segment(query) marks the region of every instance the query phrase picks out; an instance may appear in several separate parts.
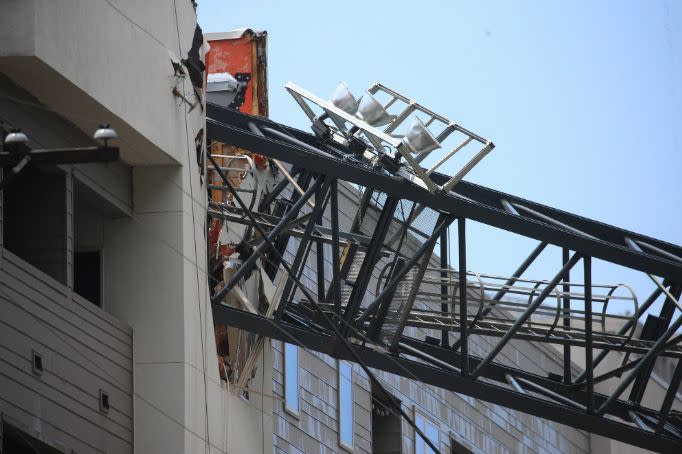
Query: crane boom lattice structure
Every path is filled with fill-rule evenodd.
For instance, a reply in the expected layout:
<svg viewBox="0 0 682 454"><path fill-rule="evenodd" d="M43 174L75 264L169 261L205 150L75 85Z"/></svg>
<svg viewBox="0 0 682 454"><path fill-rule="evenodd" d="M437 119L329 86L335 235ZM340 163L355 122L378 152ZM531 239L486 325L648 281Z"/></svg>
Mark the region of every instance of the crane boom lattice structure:
<svg viewBox="0 0 682 454"><path fill-rule="evenodd" d="M214 321L282 341L299 343L309 349L406 377L648 449L671 451L682 449L682 413L671 407L682 376L681 316L682 247L670 244L461 180L438 172L443 157L426 166L426 156L406 151L392 124L423 108L383 86L375 84L369 93L388 92L388 105L403 102L407 106L380 131L366 122L357 120L290 83L287 88L314 123L314 136L278 123L211 104L207 106L207 139L265 156L280 169L281 180L266 191L253 186L235 191L226 175L236 161L210 168L218 178L208 189L233 195L211 200L208 216L243 226L243 237L250 248L239 268L212 296ZM467 271L466 225L471 220L539 241L536 247L509 277ZM563 353L563 370L536 373L505 363L500 353L514 340L553 344ZM225 298L257 265L282 283L271 306L245 310L226 303ZM649 274L656 290L641 301L628 286L592 283L592 258ZM641 404L656 358L670 357L679 363L664 400L654 409ZM550 246L561 248L564 261L547 281L524 278L523 273ZM492 143L432 113L427 126L442 120L444 128L438 136L439 142L455 131L465 134L464 142L481 144L479 160L492 149ZM339 210L339 193L350 193L358 200L351 221ZM571 346L584 352L585 368L577 374L572 367ZM457 263L448 263L448 228L456 232ZM597 393L595 385L619 377L611 394ZM473 351L471 339L487 338L488 351ZM664 300L658 317L648 313L657 300ZM569 272L582 262L581 280ZM383 158L380 152L387 142L394 149ZM604 359L609 355L619 355L616 367ZM318 114L306 103L311 100L323 111ZM389 159L400 168L384 165ZM458 152L457 146L444 156ZM362 137L362 146L353 138Z"/></svg>

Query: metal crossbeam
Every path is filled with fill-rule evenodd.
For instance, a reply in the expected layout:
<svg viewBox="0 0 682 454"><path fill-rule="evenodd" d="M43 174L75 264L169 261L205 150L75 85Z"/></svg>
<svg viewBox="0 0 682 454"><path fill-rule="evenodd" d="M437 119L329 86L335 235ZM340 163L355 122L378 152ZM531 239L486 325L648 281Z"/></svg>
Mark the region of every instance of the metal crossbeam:
<svg viewBox="0 0 682 454"><path fill-rule="evenodd" d="M35 150L30 150L31 162L38 164L71 164L101 162L112 162L119 159L119 151L118 147L102 147L93 147ZM0 155L0 167L4 167L16 165L22 158L24 154L2 152Z"/></svg>
<svg viewBox="0 0 682 454"><path fill-rule="evenodd" d="M556 402L527 394L523 394L501 385L472 380L452 371L432 366L423 362L401 357L392 357L372 348L359 345L352 345L352 349L370 367L408 378L419 377L424 383L467 395L472 397L600 435L647 449L662 452L678 452L682 444L667 434L659 435L606 418L595 416ZM355 360L353 356L345 351L335 351L334 337L282 321L278 326L258 316L224 305L213 305L213 316L215 322L248 330L276 340L280 340L291 343L301 343L306 348L344 360ZM419 343L419 348L426 352L429 344ZM456 365L456 359L447 362Z"/></svg>
<svg viewBox="0 0 682 454"><path fill-rule="evenodd" d="M263 119L208 104L207 132L209 139L234 145L292 165L298 181L288 174L256 207L210 203L209 214L233 222L258 223L259 235L248 238L256 249L212 301L217 303L260 257L267 263L270 276L286 270L286 284L274 317L259 313L247 313L223 304L213 304L214 321L290 342L339 358L362 362L362 366L376 368L649 449L661 451L682 449L682 413L671 409L675 394L669 391L658 409L640 405L655 359L665 356L679 361L672 384L676 388L682 380L682 346L675 334L682 324L678 311L682 266L682 248L661 241L460 180L452 185L453 177L437 173L435 168L422 169L441 190L435 191L359 158L341 143L324 139ZM541 241L510 276L496 276L468 271L466 242L468 219ZM545 377L499 363L498 355L512 339L563 346L562 374ZM628 286L592 283L592 260L597 258L649 274L657 289L641 304ZM523 278L523 274L550 245L560 247L563 260L550 281ZM660 316L668 322L656 338L636 337L636 327L661 295L667 297ZM344 193L356 194L360 202L349 208L355 211L353 223L341 225L338 187L344 186ZM447 228L457 218L457 270L450 268ZM488 337L494 346L481 358L470 353L471 335ZM317 277L304 286L299 279L310 251L315 250ZM571 346L584 347L586 368L573 379ZM290 235L301 240L291 263L280 261ZM612 395L597 393L595 385L622 376ZM570 269L583 260L582 281L572 283ZM607 355L621 355L620 365L604 367ZM623 303L633 306L632 316L622 315ZM440 239L440 261L430 255ZM620 396L634 382L630 400ZM297 212L307 203L313 210L301 215ZM622 327L611 330L608 321L620 322ZM296 288L306 297L297 301ZM327 264L332 263L331 274L324 271Z"/></svg>
<svg viewBox="0 0 682 454"><path fill-rule="evenodd" d="M249 131L248 121L275 127L275 122L207 104L207 134L211 139L228 143L323 174L331 174L340 179L363 186L372 187L397 199L408 199L436 210L450 212L495 227L562 247L627 267L677 281L682 281L682 263L662 255L630 250L625 243L625 237L644 242L678 256L682 256L682 248L642 235L528 201L494 190L463 181L459 182L453 193L432 193L405 180L333 154L340 146L321 143L315 136L290 128L279 125L295 139L311 147L318 149L317 153L281 138L261 137ZM503 199L523 205L592 236L592 238L533 217L510 214L503 209L501 203ZM445 183L450 177L434 172L431 177L436 182Z"/></svg>
<svg viewBox="0 0 682 454"><path fill-rule="evenodd" d="M373 268L378 260L378 255L386 235L395 210L397 206L398 201L394 199L387 199L381 212L374 234L371 239L360 269L358 275L358 279L353 288L344 316L346 322L352 321L357 313L369 283ZM343 327L342 332L347 332L347 328Z"/></svg>

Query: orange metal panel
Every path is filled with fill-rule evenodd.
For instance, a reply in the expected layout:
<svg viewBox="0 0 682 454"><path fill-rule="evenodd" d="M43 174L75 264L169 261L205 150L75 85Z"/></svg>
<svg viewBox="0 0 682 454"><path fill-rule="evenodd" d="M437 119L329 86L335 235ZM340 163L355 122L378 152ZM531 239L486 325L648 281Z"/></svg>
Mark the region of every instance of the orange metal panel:
<svg viewBox="0 0 682 454"><path fill-rule="evenodd" d="M227 72L234 76L238 73L247 73L251 75L245 94L244 101L239 110L245 113L267 116L267 74L265 50L267 32L257 32L247 29L241 35L237 35L233 38L219 39L208 39L210 49L206 56L207 73L213 74Z"/></svg>
<svg viewBox="0 0 682 454"><path fill-rule="evenodd" d="M232 40L226 40L208 41L211 47L206 57L208 71L210 74L227 72L234 76L237 73L244 73L253 74L252 62L253 62L251 41L248 36L242 36L241 38ZM250 81L246 90L244 102L239 110L246 113L253 113L253 95L252 91L253 85Z"/></svg>

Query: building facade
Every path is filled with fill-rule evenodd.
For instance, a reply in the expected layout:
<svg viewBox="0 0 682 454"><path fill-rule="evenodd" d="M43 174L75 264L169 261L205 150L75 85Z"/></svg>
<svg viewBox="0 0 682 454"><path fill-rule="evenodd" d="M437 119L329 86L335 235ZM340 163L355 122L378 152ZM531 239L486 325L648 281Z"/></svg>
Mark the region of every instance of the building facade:
<svg viewBox="0 0 682 454"><path fill-rule="evenodd" d="M118 134L119 162L72 165L28 166L7 188L3 198L1 319L0 408L7 445L20 433L63 452L209 452L226 452L226 393L218 378L205 277L205 193L202 162L204 121L201 75L195 80L196 56L205 52L192 1L155 0L151 2L70 0L3 1L0 17L0 118L5 135L11 128L22 128L31 150L95 146L92 135L100 123L109 123ZM40 371L34 363L36 354L42 359Z"/></svg>

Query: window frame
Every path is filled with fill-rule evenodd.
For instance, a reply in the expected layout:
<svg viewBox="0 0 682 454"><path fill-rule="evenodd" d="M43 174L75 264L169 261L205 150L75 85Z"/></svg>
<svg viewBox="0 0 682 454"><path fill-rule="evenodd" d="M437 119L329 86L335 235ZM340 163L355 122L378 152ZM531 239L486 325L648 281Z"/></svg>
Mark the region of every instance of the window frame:
<svg viewBox="0 0 682 454"><path fill-rule="evenodd" d="M297 345L283 342L283 393L284 401L283 403L284 411L299 420L300 414L300 353ZM289 375L289 362L287 350L292 348L296 350L296 363L294 371L295 373L295 390L291 390L289 385L291 384L287 378ZM292 398L295 398L295 409L290 404ZM295 393L294 397L289 393Z"/></svg>
<svg viewBox="0 0 682 454"><path fill-rule="evenodd" d="M439 425L432 419L423 412L414 407L414 422L424 434L428 436L428 425L431 425L437 432L437 440L431 440L440 450L441 443L441 433ZM418 433L414 429L414 450L415 454L432 454L432 450ZM423 446L422 450L418 452L419 442L420 438L422 440ZM419 424L420 417L423 421L423 426Z"/></svg>
<svg viewBox="0 0 682 454"><path fill-rule="evenodd" d="M337 378L338 382L337 393L337 400L338 404L337 408L338 436L339 446L348 451L353 453L354 445L354 381L353 366L351 362L342 360L337 360ZM347 366L350 373L349 381L350 405L350 444L345 440L343 438L341 425L342 423L342 406L341 402L342 398L341 392L342 372L342 365Z"/></svg>

